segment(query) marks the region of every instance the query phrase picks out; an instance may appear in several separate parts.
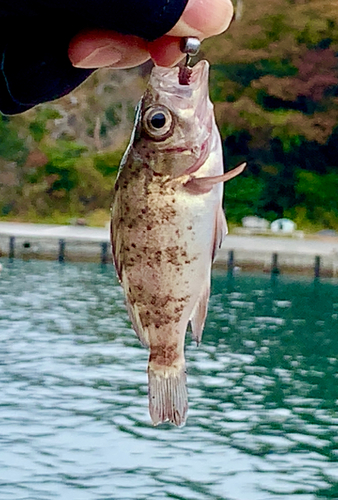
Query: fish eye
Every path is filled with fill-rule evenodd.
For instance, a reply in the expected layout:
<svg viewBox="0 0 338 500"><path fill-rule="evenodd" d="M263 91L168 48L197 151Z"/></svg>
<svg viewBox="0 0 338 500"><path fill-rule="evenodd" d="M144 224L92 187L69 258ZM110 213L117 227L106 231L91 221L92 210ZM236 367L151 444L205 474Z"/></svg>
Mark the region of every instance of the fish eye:
<svg viewBox="0 0 338 500"><path fill-rule="evenodd" d="M146 132L153 138L163 139L167 135L171 128L172 122L172 115L168 108L161 106L157 106L155 107L150 107L145 111L143 121Z"/></svg>
<svg viewBox="0 0 338 500"><path fill-rule="evenodd" d="M150 120L152 127L159 129L163 128L166 122L166 118L163 112L158 112L152 116Z"/></svg>

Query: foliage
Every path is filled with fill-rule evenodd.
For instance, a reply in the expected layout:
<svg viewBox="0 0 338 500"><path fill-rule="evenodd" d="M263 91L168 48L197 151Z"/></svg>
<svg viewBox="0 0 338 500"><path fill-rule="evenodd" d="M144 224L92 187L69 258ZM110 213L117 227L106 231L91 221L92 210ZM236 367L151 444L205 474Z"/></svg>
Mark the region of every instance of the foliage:
<svg viewBox="0 0 338 500"><path fill-rule="evenodd" d="M37 109L35 118L29 123L28 129L31 134L34 141L38 142L42 141L42 140L47 132L47 124L49 120L56 120L61 118L60 113L55 109L47 107L43 107Z"/></svg>
<svg viewBox="0 0 338 500"><path fill-rule="evenodd" d="M6 117L0 115L0 158L10 161L14 161L22 164L27 154L27 147L24 141L19 136L13 125L10 120Z"/></svg>
<svg viewBox="0 0 338 500"><path fill-rule="evenodd" d="M11 118L0 117L0 217L13 220L56 221L64 223L76 217L85 217L89 223L101 223L106 222L119 163L128 140L132 125L133 109L142 90L143 82L136 72L123 72L113 73L103 71L101 75L96 75L73 93L55 102L39 106L28 112Z"/></svg>
<svg viewBox="0 0 338 500"><path fill-rule="evenodd" d="M320 175L313 172L299 170L297 174L296 192L297 206L304 208L306 215L306 219L312 222L316 222L323 226L331 228L337 227L338 221L338 173L332 172L325 175Z"/></svg>
<svg viewBox="0 0 338 500"><path fill-rule="evenodd" d="M115 176L111 174L116 171L116 162L112 166L106 158L106 171L111 173L105 176L97 167L98 156L94 155L84 155L86 148L75 143L59 141L56 147L45 147L47 163L35 169L33 173L27 175L27 182L23 190L23 201L28 202L31 209L35 210L37 214L48 216L55 210L75 215L84 215L96 209L108 209L112 195Z"/></svg>
<svg viewBox="0 0 338 500"><path fill-rule="evenodd" d="M95 167L104 177L111 176L116 177L120 161L123 155L123 150L117 150L115 151L110 151L102 153L98 153L94 158Z"/></svg>
<svg viewBox="0 0 338 500"><path fill-rule="evenodd" d="M225 191L225 202L226 214L231 213L231 221L233 222L240 223L243 217L250 215L255 215L260 212L260 201L264 185L263 181L260 179L255 179L252 177L245 177L244 175L235 178L230 182L226 184Z"/></svg>
<svg viewBox="0 0 338 500"><path fill-rule="evenodd" d="M248 160L245 182L260 180L263 186L257 191L259 199L253 194L253 204L248 206L245 216L254 213L272 220L277 217L288 216L296 217L304 224L318 222L321 226L338 228L337 210L335 205L337 152L338 92L338 23L332 2L311 0L305 2L293 0L273 0L269 2L256 2L252 0L241 0L241 18L234 22L227 34L219 37L215 44L212 40L205 42L205 51L213 64L211 76L211 94L215 104L217 118L224 141L226 163L233 166L240 161ZM233 190L227 187L226 201L228 217L232 220L238 222L243 209L241 188L235 184Z"/></svg>
<svg viewBox="0 0 338 500"><path fill-rule="evenodd" d="M249 163L244 175L226 184L225 201L228 219L238 224L245 215L259 215L270 220L284 216L294 218L298 226L327 227L338 229L337 181L338 137L338 25L336 4L330 0L273 0L264 3L252 0L236 0L237 17L227 33L202 42L202 56L211 61L210 92L224 144L224 156L227 170L242 161ZM105 218L111 201L112 189L119 162L131 131L133 110L145 87L150 67L145 65L138 70L126 71L99 70L75 92L53 103L48 103L11 119L4 117L0 120L0 216L50 220L54 216L60 220L64 217L85 216L90 220Z"/></svg>

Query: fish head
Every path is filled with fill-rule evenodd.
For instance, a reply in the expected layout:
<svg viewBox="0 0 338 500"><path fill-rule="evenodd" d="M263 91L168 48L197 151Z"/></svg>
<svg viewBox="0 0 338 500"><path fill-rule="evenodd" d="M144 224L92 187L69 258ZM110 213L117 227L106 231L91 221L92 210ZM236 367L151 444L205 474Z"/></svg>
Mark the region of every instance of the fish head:
<svg viewBox="0 0 338 500"><path fill-rule="evenodd" d="M156 173L174 178L194 172L204 163L208 155L214 121L213 106L209 98L208 82L209 76L209 62L202 60L192 68L188 84L179 84L179 67L169 68L155 67L152 71L147 89L140 104L138 113L133 141L133 149L139 159Z"/></svg>

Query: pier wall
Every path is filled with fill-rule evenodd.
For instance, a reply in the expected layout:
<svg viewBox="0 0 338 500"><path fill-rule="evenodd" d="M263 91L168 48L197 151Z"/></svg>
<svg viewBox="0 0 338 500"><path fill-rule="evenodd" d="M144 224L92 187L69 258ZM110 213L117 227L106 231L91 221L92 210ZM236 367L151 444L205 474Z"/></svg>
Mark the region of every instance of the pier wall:
<svg viewBox="0 0 338 500"><path fill-rule="evenodd" d="M338 276L338 238L316 239L295 239L283 237L242 236L234 235L228 235L218 253L214 266L226 269L230 272L235 272L240 270L279 273L300 273L333 277ZM0 223L0 257L5 257L25 259L45 259L56 260L60 262L75 261L99 262L108 264L112 262L109 228L96 228L72 226L57 226L49 225L5 223Z"/></svg>

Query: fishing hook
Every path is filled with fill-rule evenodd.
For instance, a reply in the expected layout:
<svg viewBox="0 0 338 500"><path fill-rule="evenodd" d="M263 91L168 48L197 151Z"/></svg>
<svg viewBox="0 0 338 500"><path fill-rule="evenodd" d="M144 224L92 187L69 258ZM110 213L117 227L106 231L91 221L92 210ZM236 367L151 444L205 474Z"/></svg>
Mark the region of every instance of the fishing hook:
<svg viewBox="0 0 338 500"><path fill-rule="evenodd" d="M195 37L182 37L180 45L180 49L182 53L186 54L186 57L184 66L181 66L179 70L179 83L182 85L189 85L190 78L192 70L189 65L191 61L191 57L192 57L198 54L201 44L199 39Z"/></svg>

